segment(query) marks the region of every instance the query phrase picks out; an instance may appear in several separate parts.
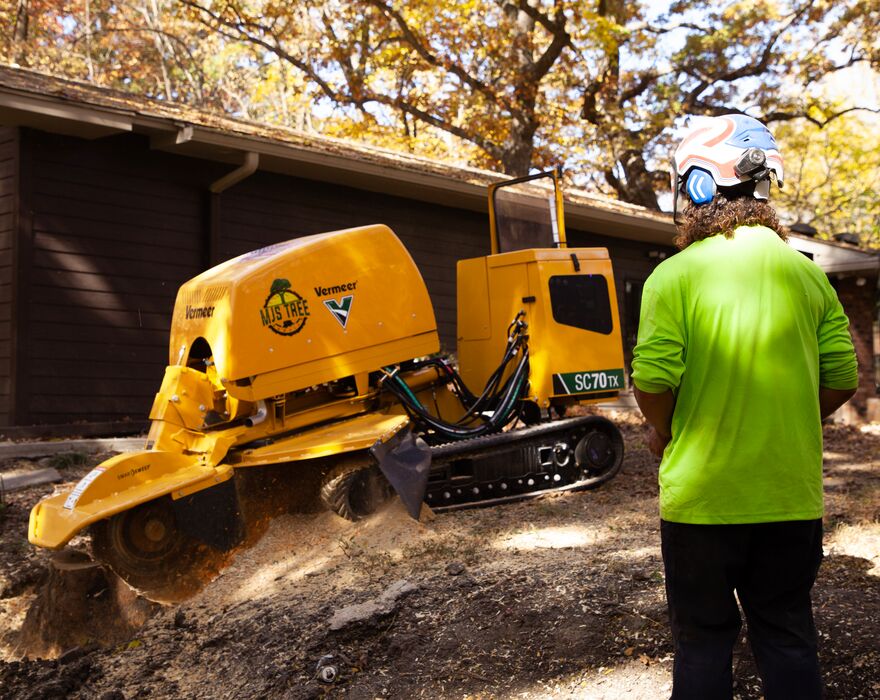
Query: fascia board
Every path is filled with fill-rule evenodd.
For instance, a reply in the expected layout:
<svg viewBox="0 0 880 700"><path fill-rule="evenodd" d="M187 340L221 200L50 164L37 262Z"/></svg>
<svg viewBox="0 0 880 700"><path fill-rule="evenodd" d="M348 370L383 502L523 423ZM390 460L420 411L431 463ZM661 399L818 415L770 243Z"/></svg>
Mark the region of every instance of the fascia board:
<svg viewBox="0 0 880 700"><path fill-rule="evenodd" d="M260 154L261 169L355 187L365 190L406 197L439 204L456 206L485 213L487 205L486 182L473 183L438 173L420 172L355 158L348 154L339 154L317 151L291 144L282 144L252 136L220 133L195 126L187 143L169 145L167 150L198 157L217 157L224 162L239 163L241 151L254 151ZM601 234L666 245L671 245L676 230L672 221L659 221L624 212L617 212L568 201L566 205L566 220L570 228ZM540 195L524 193L523 197L540 199Z"/></svg>
<svg viewBox="0 0 880 700"><path fill-rule="evenodd" d="M89 138L94 138L112 133L129 132L134 128L131 116L98 109L92 106L86 107L61 102L56 99L8 92L2 92L0 96L0 116L15 123L72 135L83 135Z"/></svg>

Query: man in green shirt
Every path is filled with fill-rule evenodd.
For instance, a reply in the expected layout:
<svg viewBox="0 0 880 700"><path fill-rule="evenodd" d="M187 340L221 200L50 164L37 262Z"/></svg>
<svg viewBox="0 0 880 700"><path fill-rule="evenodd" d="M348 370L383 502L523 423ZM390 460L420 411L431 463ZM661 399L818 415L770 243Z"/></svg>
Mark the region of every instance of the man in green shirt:
<svg viewBox="0 0 880 700"><path fill-rule="evenodd" d="M788 246L768 197L770 183L783 181L782 161L771 133L758 121L739 114L702 120L690 128L675 154L676 192L687 198L677 243L682 251L657 267L645 284L633 371L636 399L650 425L649 448L662 459L659 473L662 548L675 653L672 698L708 700L732 698L732 651L742 626L736 599L743 607L766 699L818 700L822 695L810 594L822 556L822 420L852 396L857 385L857 365L846 316L825 274L809 259Z"/></svg>

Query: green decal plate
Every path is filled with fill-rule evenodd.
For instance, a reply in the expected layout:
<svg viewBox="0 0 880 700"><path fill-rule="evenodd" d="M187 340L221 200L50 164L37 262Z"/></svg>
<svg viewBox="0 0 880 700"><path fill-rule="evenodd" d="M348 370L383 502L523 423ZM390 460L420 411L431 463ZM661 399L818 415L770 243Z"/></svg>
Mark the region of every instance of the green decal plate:
<svg viewBox="0 0 880 700"><path fill-rule="evenodd" d="M581 394L624 390L624 374L623 369L606 370L575 372L554 374L552 378L554 394L558 395L571 394Z"/></svg>

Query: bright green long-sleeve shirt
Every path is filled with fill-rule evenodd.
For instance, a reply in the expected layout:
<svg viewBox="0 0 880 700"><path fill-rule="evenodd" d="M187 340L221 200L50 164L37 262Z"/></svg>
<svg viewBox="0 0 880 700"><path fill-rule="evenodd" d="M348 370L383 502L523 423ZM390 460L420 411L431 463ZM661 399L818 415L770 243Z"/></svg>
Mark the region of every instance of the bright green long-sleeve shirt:
<svg viewBox="0 0 880 700"><path fill-rule="evenodd" d="M818 388L847 389L857 387L857 364L846 316L833 288L820 268L764 226L739 227L730 239L719 234L693 244L658 266L644 285L638 339L633 361L633 381L640 390L657 394L671 388L676 397L671 438L660 465L660 511L664 521L701 524L746 523L812 519L822 517L822 436Z"/></svg>

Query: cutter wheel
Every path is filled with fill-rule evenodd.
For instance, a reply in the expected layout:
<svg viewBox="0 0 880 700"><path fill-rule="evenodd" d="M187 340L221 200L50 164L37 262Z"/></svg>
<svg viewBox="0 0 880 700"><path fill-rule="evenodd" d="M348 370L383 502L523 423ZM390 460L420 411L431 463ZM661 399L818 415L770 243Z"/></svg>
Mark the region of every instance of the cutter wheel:
<svg viewBox="0 0 880 700"><path fill-rule="evenodd" d="M425 502L436 511L485 506L525 499L551 492L584 490L597 487L613 478L620 470L624 455L623 438L614 424L599 416L585 416L460 442L432 447L432 466Z"/></svg>
<svg viewBox="0 0 880 700"><path fill-rule="evenodd" d="M323 478L320 491L320 497L323 504L327 509L350 521L360 520L374 513L381 505L389 500L392 494L390 485L377 466L363 460L344 461L335 465Z"/></svg>
<svg viewBox="0 0 880 700"><path fill-rule="evenodd" d="M163 497L143 504L96 523L91 527L92 553L95 559L108 566L122 579L150 600L163 603L178 602L191 596L216 574L222 564L223 554L188 535L179 528L170 497Z"/></svg>

